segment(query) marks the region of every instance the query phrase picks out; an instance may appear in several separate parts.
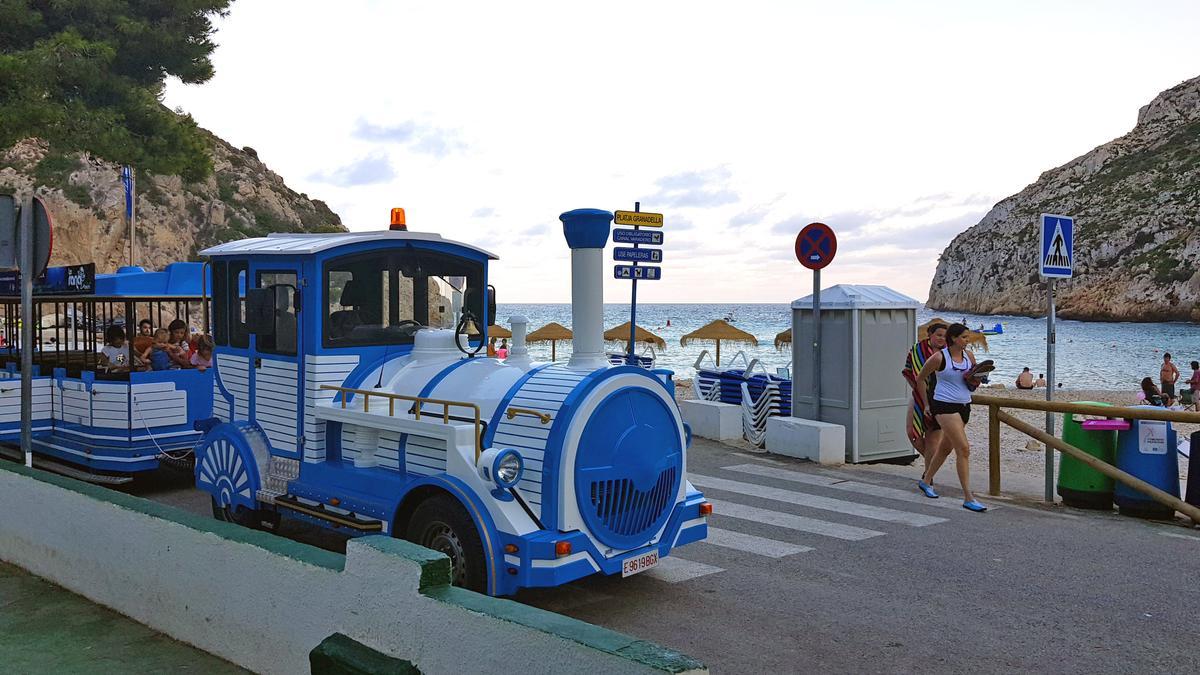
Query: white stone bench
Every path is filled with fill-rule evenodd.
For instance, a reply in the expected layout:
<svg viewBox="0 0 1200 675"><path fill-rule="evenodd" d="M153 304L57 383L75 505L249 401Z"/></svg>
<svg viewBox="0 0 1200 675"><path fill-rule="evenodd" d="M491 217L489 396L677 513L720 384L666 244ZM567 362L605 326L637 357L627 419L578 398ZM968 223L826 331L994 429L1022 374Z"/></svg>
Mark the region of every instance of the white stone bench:
<svg viewBox="0 0 1200 675"><path fill-rule="evenodd" d="M740 438L743 432L740 406L713 401L691 400L679 401L680 412L683 419L691 428L693 436L702 437L719 441Z"/></svg>
<svg viewBox="0 0 1200 675"><path fill-rule="evenodd" d="M844 463L846 454L845 427L841 425L792 417L775 417L767 417L766 436L766 449L770 453L811 460L823 465L838 465Z"/></svg>

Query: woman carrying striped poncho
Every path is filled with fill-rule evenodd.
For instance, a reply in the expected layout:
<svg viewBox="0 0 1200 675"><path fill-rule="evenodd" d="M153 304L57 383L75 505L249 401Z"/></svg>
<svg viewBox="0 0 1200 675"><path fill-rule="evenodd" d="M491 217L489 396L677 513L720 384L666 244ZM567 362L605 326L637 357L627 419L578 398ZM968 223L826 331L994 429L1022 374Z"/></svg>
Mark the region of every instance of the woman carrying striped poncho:
<svg viewBox="0 0 1200 675"><path fill-rule="evenodd" d="M940 351L946 344L945 337L947 324L937 319L923 327L928 337L915 343L908 353L902 374L913 390L912 405L906 426L908 437L915 450L928 460L940 443L942 434L937 422L922 408L921 399L917 392L917 386L927 387L926 401L932 399L934 384L933 379L925 383L918 383L916 378L929 356Z"/></svg>

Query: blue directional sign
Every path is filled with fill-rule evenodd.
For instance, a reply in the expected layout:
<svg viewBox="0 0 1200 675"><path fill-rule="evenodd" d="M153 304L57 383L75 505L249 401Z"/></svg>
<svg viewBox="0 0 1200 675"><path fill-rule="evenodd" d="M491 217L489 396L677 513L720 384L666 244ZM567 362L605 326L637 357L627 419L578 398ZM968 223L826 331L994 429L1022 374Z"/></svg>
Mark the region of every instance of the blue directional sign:
<svg viewBox="0 0 1200 675"><path fill-rule="evenodd" d="M617 261L649 262L654 263L658 263L662 261L663 253L661 249L640 249L616 247L613 251L613 259Z"/></svg>
<svg viewBox="0 0 1200 675"><path fill-rule="evenodd" d="M1074 219L1068 216L1049 214L1041 214L1041 232L1039 254L1039 269L1042 277L1069 278L1073 276L1073 241Z"/></svg>
<svg viewBox="0 0 1200 675"><path fill-rule="evenodd" d="M661 279L661 268L654 266L615 265L614 268L614 277L618 279L635 280L657 280Z"/></svg>
<svg viewBox="0 0 1200 675"><path fill-rule="evenodd" d="M613 243L620 243L654 245L663 245L663 231L647 230L613 229Z"/></svg>

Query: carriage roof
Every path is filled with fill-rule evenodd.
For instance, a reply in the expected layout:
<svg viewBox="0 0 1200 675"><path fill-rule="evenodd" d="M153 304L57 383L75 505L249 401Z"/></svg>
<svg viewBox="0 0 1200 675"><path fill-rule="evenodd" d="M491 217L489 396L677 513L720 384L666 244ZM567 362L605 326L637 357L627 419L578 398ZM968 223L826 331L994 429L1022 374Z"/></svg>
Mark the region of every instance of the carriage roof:
<svg viewBox="0 0 1200 675"><path fill-rule="evenodd" d="M295 233L278 233L262 237L238 240L214 246L199 252L205 256L264 255L309 255L340 247L367 242L416 241L448 244L481 253L489 259L499 259L494 253L468 244L446 239L435 233L385 230L381 231L313 234Z"/></svg>
<svg viewBox="0 0 1200 675"><path fill-rule="evenodd" d="M34 295L36 301L133 300L197 300L203 297L205 290L205 264L198 262L169 263L162 271L148 271L140 267L122 267L115 273L95 274L93 264L51 267L35 282ZM0 297L4 297L6 302L19 298L19 274L0 275Z"/></svg>
<svg viewBox="0 0 1200 675"><path fill-rule="evenodd" d="M204 264L197 262L180 262L168 264L162 271L154 272L146 271L139 267L125 267L112 274L96 274L94 296L101 297L178 298L200 298L204 291Z"/></svg>

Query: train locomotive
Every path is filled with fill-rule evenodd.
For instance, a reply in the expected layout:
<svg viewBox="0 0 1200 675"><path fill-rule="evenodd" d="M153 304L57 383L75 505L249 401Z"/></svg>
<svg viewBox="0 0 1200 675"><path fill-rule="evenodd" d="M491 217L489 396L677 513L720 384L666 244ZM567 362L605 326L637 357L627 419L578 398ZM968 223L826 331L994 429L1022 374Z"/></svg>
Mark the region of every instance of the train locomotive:
<svg viewBox="0 0 1200 675"><path fill-rule="evenodd" d="M203 434L195 450L195 485L210 495L215 517L254 527L294 517L354 536L376 534L405 538L449 555L455 584L496 595L509 595L524 587L556 586L594 573L630 575L652 567L677 546L704 539L711 505L686 479L690 430L679 415L671 371L608 363L602 341L603 257L612 213L582 208L560 215L571 256L574 351L566 363L532 362L524 345L526 320L512 317L513 345L504 361L479 355L495 315L494 293L487 283L488 264L497 258L483 249L397 226L383 232L309 235L283 234L226 243L202 252L211 265L214 358L212 416L195 424Z"/></svg>

